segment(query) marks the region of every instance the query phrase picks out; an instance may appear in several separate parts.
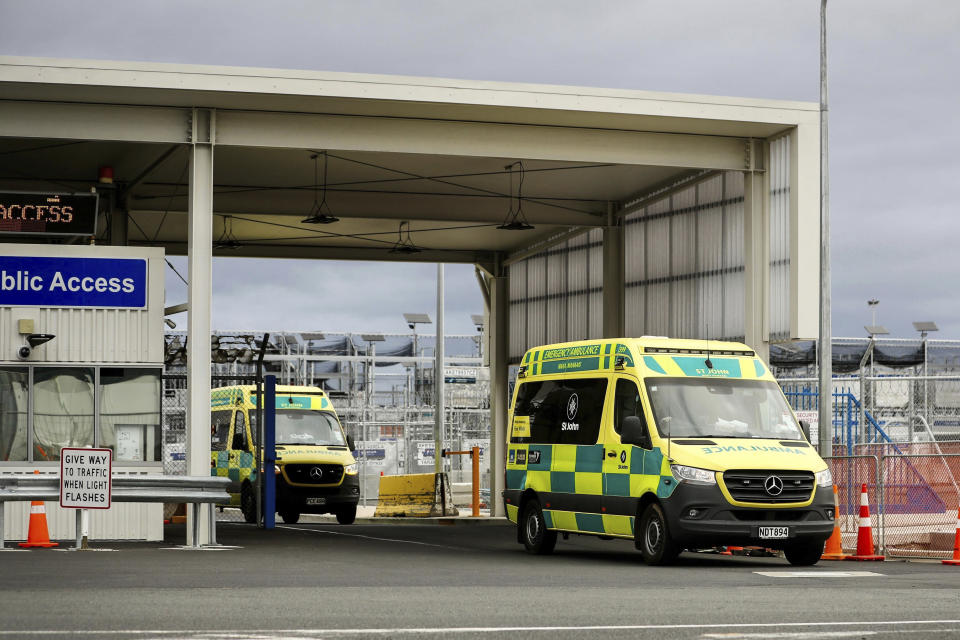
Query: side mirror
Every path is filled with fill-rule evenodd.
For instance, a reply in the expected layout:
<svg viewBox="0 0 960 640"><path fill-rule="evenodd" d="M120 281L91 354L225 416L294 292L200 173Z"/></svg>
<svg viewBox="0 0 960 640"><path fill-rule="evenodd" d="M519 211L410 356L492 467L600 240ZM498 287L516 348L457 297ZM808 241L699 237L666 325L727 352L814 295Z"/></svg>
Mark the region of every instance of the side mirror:
<svg viewBox="0 0 960 640"><path fill-rule="evenodd" d="M641 418L634 416L627 416L622 420L621 439L621 443L626 444L635 445L648 450L652 450L652 442L649 434Z"/></svg>
<svg viewBox="0 0 960 640"><path fill-rule="evenodd" d="M350 451L352 451L352 452L356 450L355 443L351 435L348 434L346 437L347 444Z"/></svg>
<svg viewBox="0 0 960 640"><path fill-rule="evenodd" d="M247 450L245 434L243 431L236 431L233 436L231 445L231 449L236 450Z"/></svg>
<svg viewBox="0 0 960 640"><path fill-rule="evenodd" d="M802 432L805 438L809 442L810 440L810 424L804 420L800 420L799 423Z"/></svg>

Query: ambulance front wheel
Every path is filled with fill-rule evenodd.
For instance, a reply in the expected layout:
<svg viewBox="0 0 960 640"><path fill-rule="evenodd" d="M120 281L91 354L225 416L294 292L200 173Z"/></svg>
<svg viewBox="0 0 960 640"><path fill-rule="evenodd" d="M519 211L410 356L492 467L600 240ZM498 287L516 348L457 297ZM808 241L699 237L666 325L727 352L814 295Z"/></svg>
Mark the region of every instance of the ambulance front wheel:
<svg viewBox="0 0 960 640"><path fill-rule="evenodd" d="M671 564L682 550L671 538L664 513L660 505L656 503L650 503L645 509L640 519L640 525L635 531L637 545L646 564L653 566Z"/></svg>
<svg viewBox="0 0 960 640"><path fill-rule="evenodd" d="M257 518L256 497L255 497L252 486L248 483L243 485L241 492L241 510L247 523L257 523Z"/></svg>
<svg viewBox="0 0 960 640"><path fill-rule="evenodd" d="M554 550L557 540L557 532L547 529L541 506L537 500L532 497L525 505L523 515L519 522L521 538L527 551L536 554L550 554Z"/></svg>
<svg viewBox="0 0 960 640"><path fill-rule="evenodd" d="M338 523L345 525L353 524L356 520L357 508L357 504L343 506L338 508L335 513Z"/></svg>

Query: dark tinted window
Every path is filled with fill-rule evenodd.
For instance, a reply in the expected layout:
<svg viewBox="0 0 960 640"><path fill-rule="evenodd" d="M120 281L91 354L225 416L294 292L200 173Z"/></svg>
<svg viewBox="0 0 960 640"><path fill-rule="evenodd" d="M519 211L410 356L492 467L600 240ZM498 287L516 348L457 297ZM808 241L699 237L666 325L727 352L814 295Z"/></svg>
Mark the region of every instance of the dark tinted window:
<svg viewBox="0 0 960 640"><path fill-rule="evenodd" d="M519 388L514 412L514 416L528 416L530 420L530 437L513 437L511 441L519 443L562 444L592 445L597 443L607 382L606 379L574 379L572 380L536 381L522 383Z"/></svg>
<svg viewBox="0 0 960 640"><path fill-rule="evenodd" d="M640 418L646 428L646 422L641 400L637 385L633 381L625 379L618 379L615 390L614 413L614 429L619 434L621 434L623 419L628 416L636 416Z"/></svg>

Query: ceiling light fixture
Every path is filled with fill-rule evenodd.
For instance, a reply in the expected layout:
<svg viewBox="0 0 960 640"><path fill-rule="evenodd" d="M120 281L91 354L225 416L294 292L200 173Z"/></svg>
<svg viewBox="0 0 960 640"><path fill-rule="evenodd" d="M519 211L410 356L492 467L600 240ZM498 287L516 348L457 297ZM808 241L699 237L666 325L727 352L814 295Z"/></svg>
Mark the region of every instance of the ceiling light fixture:
<svg viewBox="0 0 960 640"><path fill-rule="evenodd" d="M307 218L301 220L301 224L331 224L339 221L340 219L334 216L329 206L326 202L327 168L327 152L323 151L318 154L312 154L311 157L314 161L315 167L314 198L314 202ZM323 176L322 187L319 186L319 179L318 158L323 155ZM318 202L318 190L322 191L322 197Z"/></svg>
<svg viewBox="0 0 960 640"><path fill-rule="evenodd" d="M522 212L522 187L524 176L524 169L521 161L517 161L504 167L505 170L509 171L510 184L509 193L510 203L506 217L503 223L496 228L506 230L530 230L536 228L528 222L525 216ZM519 167L519 178L517 192L517 205L515 211L513 207L513 189L514 167Z"/></svg>
<svg viewBox="0 0 960 640"><path fill-rule="evenodd" d="M240 249L242 245L238 239L234 235L232 229L232 216L223 215L224 222L222 232L213 246L214 249L220 249L235 250Z"/></svg>
<svg viewBox="0 0 960 640"><path fill-rule="evenodd" d="M410 233L410 224L407 220L399 223L398 234L398 240L389 251L389 253L408 254L420 253L422 250L413 243ZM402 234L406 225L406 237Z"/></svg>

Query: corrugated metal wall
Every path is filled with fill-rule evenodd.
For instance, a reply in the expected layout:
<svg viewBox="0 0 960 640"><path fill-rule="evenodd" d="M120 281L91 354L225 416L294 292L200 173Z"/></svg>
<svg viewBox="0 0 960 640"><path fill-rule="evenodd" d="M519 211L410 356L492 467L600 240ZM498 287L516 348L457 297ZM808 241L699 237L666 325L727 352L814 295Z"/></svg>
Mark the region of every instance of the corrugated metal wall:
<svg viewBox="0 0 960 640"><path fill-rule="evenodd" d="M742 340L744 335L743 176L737 172L727 172L686 188L631 214L626 218L625 327L627 335L661 335L683 338L717 338Z"/></svg>
<svg viewBox="0 0 960 640"><path fill-rule="evenodd" d="M743 341L745 336L744 176L740 171L723 172L651 203L625 218L625 334L634 336L659 335L682 338L704 338ZM602 230L596 229L510 267L510 359L519 359L527 348L535 345L600 337L602 332ZM782 341L790 338L790 195L790 136L783 136L770 142L770 236L770 341Z"/></svg>
<svg viewBox="0 0 960 640"><path fill-rule="evenodd" d="M530 258L509 266L510 337L509 356L511 360L518 360L529 346L600 337L602 333L602 230L595 229Z"/></svg>
<svg viewBox="0 0 960 640"><path fill-rule="evenodd" d="M769 210L770 220L770 341L788 341L790 337L791 240L790 225L790 198L791 158L790 135L770 141L770 206Z"/></svg>

